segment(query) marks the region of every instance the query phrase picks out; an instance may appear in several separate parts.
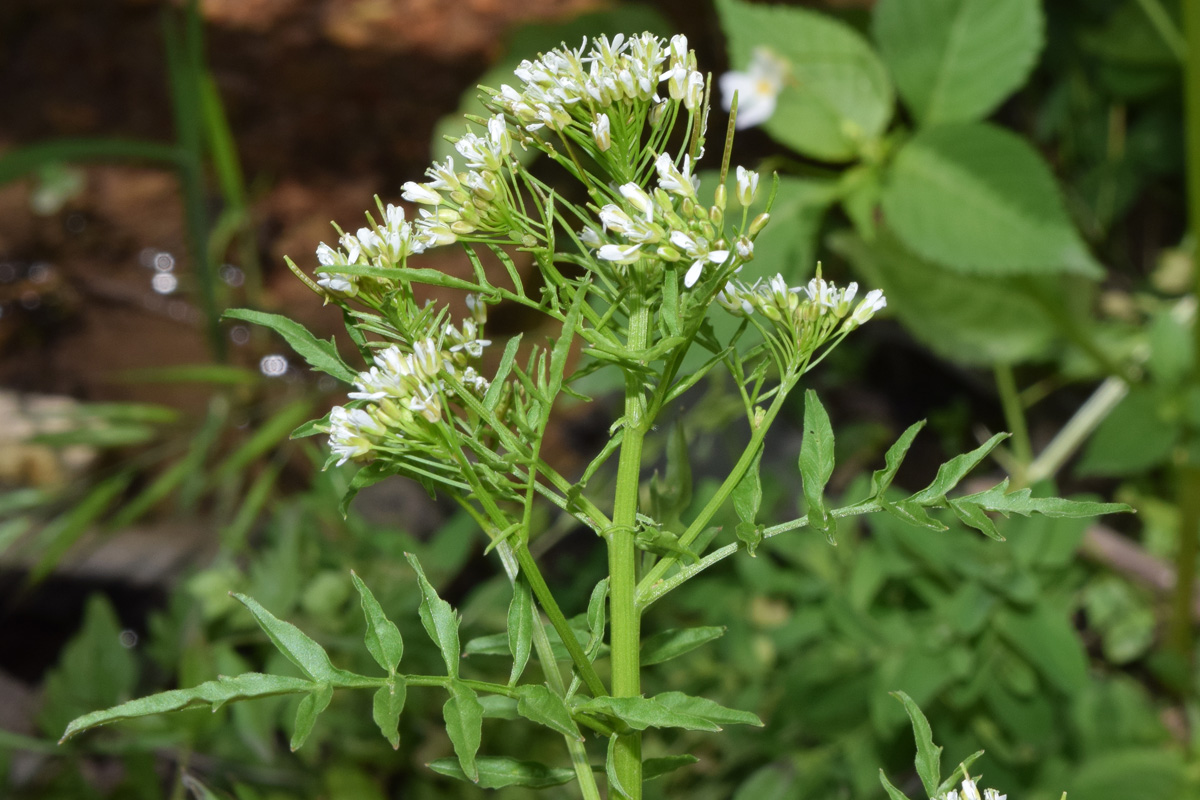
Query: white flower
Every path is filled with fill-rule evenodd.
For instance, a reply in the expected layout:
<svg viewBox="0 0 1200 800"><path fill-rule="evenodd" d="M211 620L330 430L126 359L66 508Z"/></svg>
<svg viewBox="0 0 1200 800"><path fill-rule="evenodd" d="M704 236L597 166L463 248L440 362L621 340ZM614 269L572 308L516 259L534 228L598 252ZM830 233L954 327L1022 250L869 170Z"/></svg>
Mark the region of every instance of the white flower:
<svg viewBox="0 0 1200 800"><path fill-rule="evenodd" d="M579 233L579 238L582 243L588 247L595 249L604 245L599 233L594 228L589 227L582 229Z"/></svg>
<svg viewBox="0 0 1200 800"><path fill-rule="evenodd" d="M438 192L431 188L430 184L419 184L409 180L402 185L402 195L405 200L421 204L434 205L438 205L442 203L442 197Z"/></svg>
<svg viewBox="0 0 1200 800"><path fill-rule="evenodd" d="M719 79L724 109L730 110L735 93L738 97L738 110L735 128L742 129L762 124L774 113L778 96L790 69L788 62L764 47L759 47L754 50L747 72L729 71Z"/></svg>
<svg viewBox="0 0 1200 800"><path fill-rule="evenodd" d="M845 324L850 329L857 328L872 318L876 312L886 307L886 298L881 290L875 289L868 293L858 305Z"/></svg>
<svg viewBox="0 0 1200 800"><path fill-rule="evenodd" d="M735 250L739 258L743 261L748 261L752 259L754 254L754 247L752 242L746 237L740 237L735 244Z"/></svg>
<svg viewBox="0 0 1200 800"><path fill-rule="evenodd" d="M607 114L601 113L591 125L593 137L600 151L605 153L611 146L610 120Z"/></svg>
<svg viewBox="0 0 1200 800"><path fill-rule="evenodd" d="M635 183L630 182L625 184L620 187L619 191L636 209L644 214L648 223L653 218L654 204L650 196L639 186Z"/></svg>
<svg viewBox="0 0 1200 800"><path fill-rule="evenodd" d="M640 249L640 245L636 245L625 246L613 244L608 244L600 247L596 254L600 259L619 264L630 264L636 262L641 256Z"/></svg>
<svg viewBox="0 0 1200 800"><path fill-rule="evenodd" d="M668 192L685 197L695 198L696 180L691 174L691 163L690 156L686 155L684 157L682 170L676 167L673 160L668 153L662 153L655 162L659 178L659 187Z"/></svg>
<svg viewBox="0 0 1200 800"><path fill-rule="evenodd" d="M984 789L982 799L976 784L975 780L968 778L962 782L962 794L955 790L950 791L938 800L973 800L1006 800L1008 795L1001 795L996 789Z"/></svg>
<svg viewBox="0 0 1200 800"><path fill-rule="evenodd" d="M744 207L749 207L752 203L758 190L759 176L757 172L748 170L739 165L736 170L737 180L737 197L740 204Z"/></svg>
<svg viewBox="0 0 1200 800"><path fill-rule="evenodd" d="M716 250L707 254L705 257L698 260L691 266L685 275L684 284L686 288L692 288L698 281L706 264L709 262L719 264L725 261L729 255L729 251L725 250Z"/></svg>
<svg viewBox="0 0 1200 800"><path fill-rule="evenodd" d="M705 82L704 75L697 71L691 71L687 77L686 92L683 99L685 107L690 111L694 111L702 104L705 90Z"/></svg>
<svg viewBox="0 0 1200 800"><path fill-rule="evenodd" d="M333 452L340 457L338 465L344 464L347 460L360 458L370 453L375 443L373 440L386 434L388 430L364 409L348 409L337 405L330 413L330 445Z"/></svg>

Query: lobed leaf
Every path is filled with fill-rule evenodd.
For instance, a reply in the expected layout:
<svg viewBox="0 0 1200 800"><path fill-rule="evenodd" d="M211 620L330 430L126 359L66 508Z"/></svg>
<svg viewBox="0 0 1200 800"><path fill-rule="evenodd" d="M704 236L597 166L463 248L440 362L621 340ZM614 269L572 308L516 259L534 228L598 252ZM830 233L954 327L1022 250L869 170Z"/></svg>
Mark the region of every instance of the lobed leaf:
<svg viewBox="0 0 1200 800"><path fill-rule="evenodd" d="M714 626L697 627L677 629L669 629L653 635L643 641L640 652L640 662L643 667L666 662L689 652L724 635L726 628Z"/></svg>
<svg viewBox="0 0 1200 800"><path fill-rule="evenodd" d="M60 741L65 741L80 732L112 722L180 710L201 705L210 705L216 711L224 704L252 698L309 692L314 688L313 682L299 678L257 673L246 673L233 677L222 676L189 689L172 690L129 701L108 709L95 711L77 718L69 724Z"/></svg>
<svg viewBox="0 0 1200 800"><path fill-rule="evenodd" d="M447 687L451 695L443 707L443 715L447 732L452 744L463 772L469 780L478 784L480 777L476 756L481 742L483 709L474 691L460 681L451 679Z"/></svg>
<svg viewBox="0 0 1200 800"><path fill-rule="evenodd" d="M888 450L885 455L885 467L874 472L872 476L870 498L882 498L894 479L916 436L925 424L926 420L921 420L908 427L904 432Z"/></svg>
<svg viewBox="0 0 1200 800"><path fill-rule="evenodd" d="M567 768L553 768L537 762L518 760L506 757L485 756L477 759L478 778L474 780L468 777L456 759L445 758L429 763L430 769L444 776L475 783L482 788L497 789L513 786L536 788L545 788L568 783L575 778L574 770Z"/></svg>
<svg viewBox="0 0 1200 800"><path fill-rule="evenodd" d="M405 553L405 557L417 575L422 596L419 613L423 626L434 643L438 646L447 668L447 674L453 678L458 678L460 652L458 616L450 604L440 598L428 580L416 556L410 553Z"/></svg>
<svg viewBox="0 0 1200 800"><path fill-rule="evenodd" d="M237 319L270 328L282 336L297 354L301 356L312 369L328 374L345 383L352 383L358 374L342 360L332 339L328 341L318 339L302 325L282 315L274 314L247 309L229 309L223 314L225 318Z"/></svg>
<svg viewBox="0 0 1200 800"><path fill-rule="evenodd" d="M974 450L957 456L940 466L934 480L929 486L909 497L908 501L921 505L932 505L937 504L1002 441L1011 435L1007 433L997 433Z"/></svg>
<svg viewBox="0 0 1200 800"><path fill-rule="evenodd" d="M242 603L254 616L259 625L277 649L314 681L330 682L344 674L333 666L326 651L317 643L292 624L278 619L252 598L238 593L231 594Z"/></svg>
<svg viewBox="0 0 1200 800"><path fill-rule="evenodd" d="M374 721L383 735L387 739L394 749L398 749L400 744L399 727L399 719L405 705L407 685L402 676L395 676L384 686L377 690L373 698L372 716Z"/></svg>
<svg viewBox="0 0 1200 800"><path fill-rule="evenodd" d="M1050 517L1081 518L1113 513L1133 512L1133 508L1123 503L1109 503L1072 500L1058 497L1034 498L1029 487L1007 492L1009 481L1007 477L999 484L981 492L957 498L958 503L969 502L989 510L1007 514L1014 513L1026 516L1035 513Z"/></svg>
<svg viewBox="0 0 1200 800"><path fill-rule="evenodd" d="M398 628L385 614L371 591L355 572L351 571L352 580L359 593L364 616L367 624L364 640L369 652L382 669L390 675L394 675L403 655L404 647L403 640Z"/></svg>

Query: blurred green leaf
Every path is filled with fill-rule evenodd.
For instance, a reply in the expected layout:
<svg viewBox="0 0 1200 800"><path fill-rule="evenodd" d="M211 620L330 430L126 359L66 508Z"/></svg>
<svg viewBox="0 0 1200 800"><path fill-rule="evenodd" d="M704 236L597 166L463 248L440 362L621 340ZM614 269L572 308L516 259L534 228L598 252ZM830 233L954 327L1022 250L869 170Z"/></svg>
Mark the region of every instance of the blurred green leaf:
<svg viewBox="0 0 1200 800"><path fill-rule="evenodd" d="M1082 475L1124 476L1143 472L1166 462L1179 435L1178 427L1164 419L1161 396L1150 387L1133 386L1129 393L1101 423L1087 444L1075 470Z"/></svg>
<svg viewBox="0 0 1200 800"><path fill-rule="evenodd" d="M1002 637L1038 670L1042 677L1065 693L1069 693L1084 685L1088 677L1087 657L1075 629L1066 613L1047 605L1039 605L1026 612L1002 610L995 615L995 627Z"/></svg>
<svg viewBox="0 0 1200 800"><path fill-rule="evenodd" d="M721 637L725 633L726 627L700 626L689 628L675 628L666 630L646 638L641 645L641 663L643 667L665 662L685 654L709 642Z"/></svg>
<svg viewBox="0 0 1200 800"><path fill-rule="evenodd" d="M434 771L445 776L474 783L484 789L498 789L513 786L544 788L568 783L576 777L574 771L567 768L552 768L536 762L518 760L506 757L489 756L477 758L478 778L468 778L458 760L446 758L436 760L427 765Z"/></svg>

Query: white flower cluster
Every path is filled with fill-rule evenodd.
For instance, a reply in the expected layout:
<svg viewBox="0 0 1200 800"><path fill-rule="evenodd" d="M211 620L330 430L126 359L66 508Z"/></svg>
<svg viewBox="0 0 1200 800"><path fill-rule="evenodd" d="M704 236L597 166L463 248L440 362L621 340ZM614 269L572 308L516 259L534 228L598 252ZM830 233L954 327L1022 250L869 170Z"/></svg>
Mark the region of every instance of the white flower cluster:
<svg viewBox="0 0 1200 800"><path fill-rule="evenodd" d="M318 284L333 293L353 298L360 289L360 276L349 272L340 272L339 267L356 266L394 267L403 263L409 254L423 252L429 243L405 218L403 207L388 204L383 213L383 223L377 223L367 214L371 225L359 229L355 234L343 233L338 240L340 247L336 249L322 242L317 249L319 267L317 277Z"/></svg>
<svg viewBox="0 0 1200 800"><path fill-rule="evenodd" d="M730 282L717 296L717 301L733 314L748 317L753 314L761 314L783 333L798 351L811 354L834 334L845 335L865 323L887 304L882 290L872 290L851 310L858 288L857 283L851 283L845 288L839 288L822 278L819 273L803 287L789 287L783 275L776 275L768 281L756 280L752 285Z"/></svg>
<svg viewBox="0 0 1200 800"><path fill-rule="evenodd" d="M330 446L340 465L348 460L365 460L384 444L394 446L407 440L437 440L429 436L426 425L439 422L445 412L445 398L454 396L454 391L446 378L452 378L470 392L483 397L490 384L472 365L491 341L479 337L487 309L479 298L471 297L468 302L474 316L463 321L461 328L446 322L439 341L429 338L413 343L409 353L393 345L376 353L373 366L357 375L350 398L367 402L360 408L335 407L330 414Z"/></svg>
<svg viewBox="0 0 1200 800"><path fill-rule="evenodd" d="M735 125L736 129L743 129L764 123L773 115L778 97L791 70L791 63L768 48L760 46L755 48L746 71L729 71L719 78L723 106L727 111L731 109L734 95L738 96L738 110Z"/></svg>
<svg viewBox="0 0 1200 800"><path fill-rule="evenodd" d="M983 790L982 798L976 785L976 781L972 779L968 778L962 782L962 790L961 794L956 790L952 790L934 800L1006 800L1007 795L1001 795L997 790L988 788Z"/></svg>
<svg viewBox="0 0 1200 800"><path fill-rule="evenodd" d="M703 104L705 78L696 68L696 58L683 35L674 36L669 43L649 32L626 39L621 33L609 40L605 35L593 40L593 47L585 53L587 39L576 49L565 47L552 50L534 61L524 60L514 72L522 82L519 89L506 84L491 98L495 106L519 122L524 129L531 132L543 127L560 132L577 122L585 131L593 134L601 150L607 149L610 121L604 110L623 101L649 102L658 107L665 101L657 95L658 84L666 82L670 99L682 102L688 110L695 110Z"/></svg>
<svg viewBox="0 0 1200 800"><path fill-rule="evenodd" d="M496 115L487 122L487 134L482 136L469 131L454 143L468 170L457 173L453 157L448 157L444 164L436 163L425 173L431 180L425 183L407 182L402 186L404 199L434 208L421 210L415 224L419 237L430 247L455 243L460 236L479 231L504 230L507 216L509 190L502 174L512 150L511 135L503 115Z"/></svg>
<svg viewBox="0 0 1200 800"><path fill-rule="evenodd" d="M683 277L686 289L695 286L708 266L732 264L735 270L753 257L753 242L743 235L731 246L722 235L719 225L724 210L720 192L712 207L702 206L697 195L699 180L693 175L690 158L685 154L680 167L664 152L656 161L658 184L651 195L635 183L626 183L618 188L626 207L613 203L607 204L600 210L599 217L605 231L624 240L616 243L606 243L598 231L588 228L581 232L581 241L597 250L598 258L619 265L633 264L649 254L670 263L689 259L692 263ZM738 198L745 206L752 202L758 183L758 174L738 167Z"/></svg>

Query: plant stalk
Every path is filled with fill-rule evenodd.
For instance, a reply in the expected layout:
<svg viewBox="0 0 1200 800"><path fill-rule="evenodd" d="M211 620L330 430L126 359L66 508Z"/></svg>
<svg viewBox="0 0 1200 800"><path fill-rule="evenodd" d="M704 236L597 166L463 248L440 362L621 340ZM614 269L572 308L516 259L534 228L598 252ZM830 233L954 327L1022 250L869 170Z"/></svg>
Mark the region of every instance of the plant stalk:
<svg viewBox="0 0 1200 800"><path fill-rule="evenodd" d="M607 536L610 585L610 606L611 684L613 697L635 697L640 695L640 613L636 601L638 555L635 540L643 443L648 424L646 399L641 376L631 372L626 377L624 432L620 452L612 524ZM627 791L626 800L640 800L642 780L641 745L640 732L635 731L618 736L614 750L614 771L623 788ZM629 322L628 349L635 351L647 349L650 333L650 311L641 294L635 291Z"/></svg>

